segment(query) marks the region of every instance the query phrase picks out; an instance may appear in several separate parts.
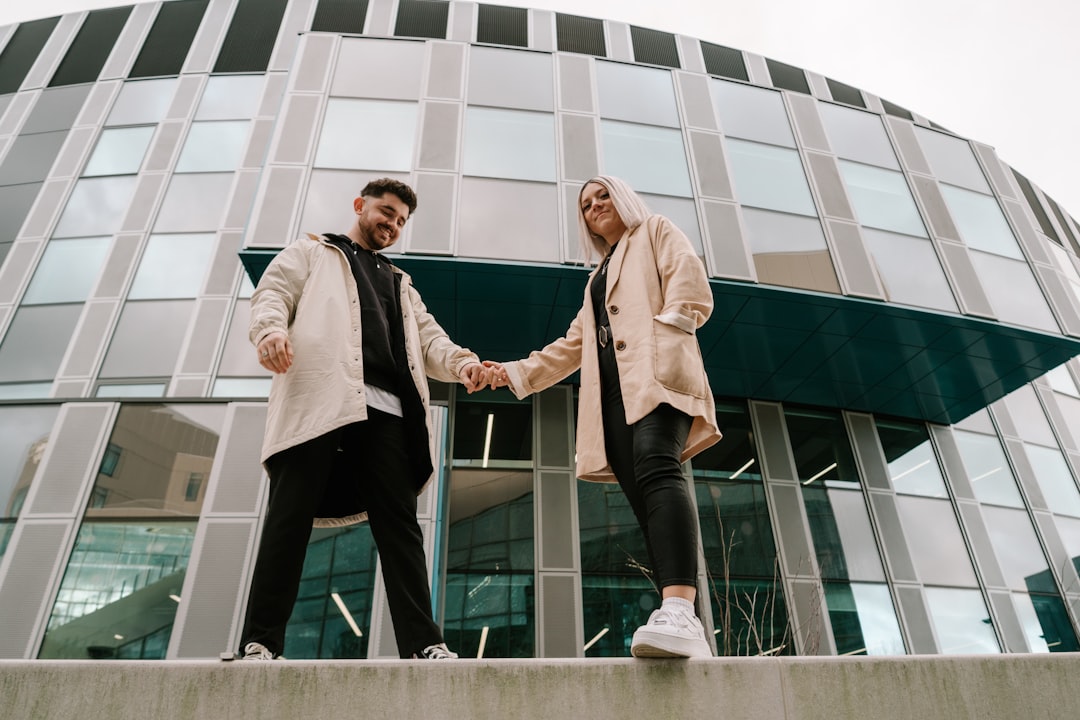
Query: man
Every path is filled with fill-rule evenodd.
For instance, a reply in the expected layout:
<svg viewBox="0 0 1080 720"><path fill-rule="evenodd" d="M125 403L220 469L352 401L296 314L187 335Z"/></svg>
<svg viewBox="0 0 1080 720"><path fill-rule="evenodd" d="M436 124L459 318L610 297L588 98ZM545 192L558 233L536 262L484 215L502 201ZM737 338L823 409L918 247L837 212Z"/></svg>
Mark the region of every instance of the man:
<svg viewBox="0 0 1080 720"><path fill-rule="evenodd" d="M409 185L387 178L370 182L354 202L356 218L346 235L307 236L288 246L271 262L252 296L250 334L261 365L273 372L261 461L270 476L269 504L254 572L241 646L243 659L269 660L282 654L286 625L297 596L311 526L343 526L368 518L380 558L397 644L401 658L453 659L433 618L422 536L416 517L418 495L432 475L433 461L428 412L428 377L445 382L462 382L471 394L488 378L476 355L452 342L427 310L409 277L379 252L393 245L416 206L416 197Z"/></svg>

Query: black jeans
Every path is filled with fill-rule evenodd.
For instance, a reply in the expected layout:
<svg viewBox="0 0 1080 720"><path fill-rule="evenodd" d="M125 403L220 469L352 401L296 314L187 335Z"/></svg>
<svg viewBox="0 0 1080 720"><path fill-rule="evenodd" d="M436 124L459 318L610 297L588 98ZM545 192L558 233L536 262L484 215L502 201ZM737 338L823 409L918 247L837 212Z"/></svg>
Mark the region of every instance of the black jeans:
<svg viewBox="0 0 1080 720"><path fill-rule="evenodd" d="M355 482L360 483L373 536L378 551L400 657L407 659L427 646L444 641L440 629L433 619L423 538L416 516L417 500L410 472L409 452L428 452L427 448L410 448L406 445L403 419L369 408L369 420L339 429L276 454L267 461L270 478L269 501L252 582L241 646L257 641L277 655L283 651L286 626L297 596L312 523L321 496L332 478L331 469L338 451L348 453L347 463L356 468Z"/></svg>
<svg viewBox="0 0 1080 720"><path fill-rule="evenodd" d="M666 404L661 405L633 425L627 425L615 358L614 343L608 343L599 353L602 394L602 412L606 453L610 464L644 534L655 582L661 588L673 585L697 586L697 524L687 482L682 471L680 459L692 422L690 416Z"/></svg>

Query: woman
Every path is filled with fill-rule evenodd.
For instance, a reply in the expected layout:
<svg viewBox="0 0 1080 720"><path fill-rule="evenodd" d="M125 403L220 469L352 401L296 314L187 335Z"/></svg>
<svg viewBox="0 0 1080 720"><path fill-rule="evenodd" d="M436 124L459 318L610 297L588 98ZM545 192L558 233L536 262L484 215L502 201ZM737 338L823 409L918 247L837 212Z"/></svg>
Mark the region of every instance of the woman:
<svg viewBox="0 0 1080 720"><path fill-rule="evenodd" d="M577 436L577 474L581 479L619 482L644 533L654 577L664 602L634 634L630 653L636 657L711 657L711 650L694 609L697 573L697 523L681 463L720 439L714 405L695 332L709 318L713 301L705 270L685 235L666 217L650 214L643 201L623 180L601 175L587 182L579 195L578 215L581 237L588 259L595 253L604 258L589 276L582 307L564 336L521 361L489 364L494 385L508 385L519 399L549 387L581 368L581 382Z"/></svg>

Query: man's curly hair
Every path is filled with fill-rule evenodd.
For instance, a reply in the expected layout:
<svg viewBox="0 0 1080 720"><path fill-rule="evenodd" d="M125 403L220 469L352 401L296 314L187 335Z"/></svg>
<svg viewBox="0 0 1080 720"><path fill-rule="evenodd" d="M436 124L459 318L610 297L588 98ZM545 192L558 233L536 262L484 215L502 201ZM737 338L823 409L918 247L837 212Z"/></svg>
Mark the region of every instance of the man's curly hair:
<svg viewBox="0 0 1080 720"><path fill-rule="evenodd" d="M417 206L417 196L410 186L400 181L389 178L380 178L369 182L360 193L363 198L373 197L377 198L389 193L394 195L407 205L411 217Z"/></svg>

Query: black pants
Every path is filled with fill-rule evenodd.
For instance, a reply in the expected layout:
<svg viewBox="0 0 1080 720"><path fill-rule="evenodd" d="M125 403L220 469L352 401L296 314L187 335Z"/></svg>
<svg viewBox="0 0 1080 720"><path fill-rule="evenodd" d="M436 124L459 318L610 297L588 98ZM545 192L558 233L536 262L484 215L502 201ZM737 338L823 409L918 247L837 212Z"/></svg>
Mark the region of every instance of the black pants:
<svg viewBox="0 0 1080 720"><path fill-rule="evenodd" d="M369 408L369 420L347 426L271 456L267 463L270 477L269 502L253 576L241 649L249 642L259 642L277 655L283 651L286 626L298 593L305 555L318 502L330 480L336 452L349 453L348 465L356 468L355 481L359 483L379 556L400 657L407 659L427 646L443 642L441 631L433 619L423 538L416 516L417 500L410 473L409 452L428 452L427 448L407 448L403 419Z"/></svg>
<svg viewBox="0 0 1080 720"><path fill-rule="evenodd" d="M682 472L680 459L692 422L690 416L666 404L661 405L633 425L627 425L615 358L614 342L599 350L602 393L602 413L606 453L610 464L644 534L655 582L661 588L673 585L697 586L697 524L687 482Z"/></svg>

